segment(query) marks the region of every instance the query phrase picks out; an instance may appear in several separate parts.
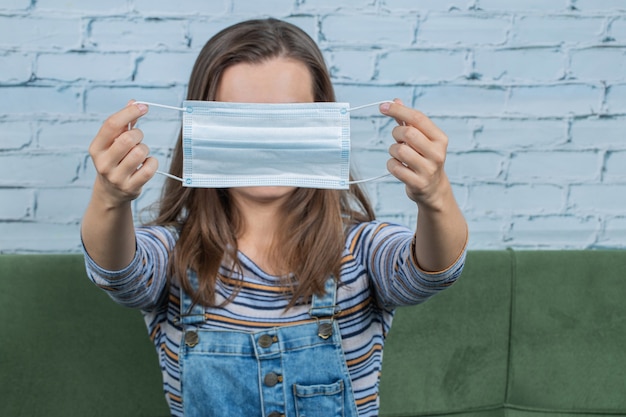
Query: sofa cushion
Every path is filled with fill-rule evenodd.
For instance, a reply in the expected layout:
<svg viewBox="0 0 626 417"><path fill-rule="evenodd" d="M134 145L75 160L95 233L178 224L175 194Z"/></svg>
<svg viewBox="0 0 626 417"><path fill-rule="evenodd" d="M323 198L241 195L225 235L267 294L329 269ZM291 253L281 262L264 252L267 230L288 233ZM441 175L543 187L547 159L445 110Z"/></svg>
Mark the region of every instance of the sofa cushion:
<svg viewBox="0 0 626 417"><path fill-rule="evenodd" d="M0 396L0 415L15 417L45 416L49 417L64 416L165 416L169 414L162 392L160 374L155 351L149 339L140 313L117 305L86 279L82 255L2 255L0 265Z"/></svg>
<svg viewBox="0 0 626 417"><path fill-rule="evenodd" d="M494 417L503 415L502 407L506 392L507 364L509 343L511 251L474 251L469 253L462 277L451 287L421 305L399 308L387 340L384 355L381 386L381 416L453 415L469 417L479 416Z"/></svg>
<svg viewBox="0 0 626 417"><path fill-rule="evenodd" d="M511 363L508 404L521 412L509 415L522 416L530 415L523 410L539 412L532 416L539 416L546 412L576 412L582 415L626 415L626 295L626 257L624 251L515 251L517 267L514 279L514 295L512 322Z"/></svg>

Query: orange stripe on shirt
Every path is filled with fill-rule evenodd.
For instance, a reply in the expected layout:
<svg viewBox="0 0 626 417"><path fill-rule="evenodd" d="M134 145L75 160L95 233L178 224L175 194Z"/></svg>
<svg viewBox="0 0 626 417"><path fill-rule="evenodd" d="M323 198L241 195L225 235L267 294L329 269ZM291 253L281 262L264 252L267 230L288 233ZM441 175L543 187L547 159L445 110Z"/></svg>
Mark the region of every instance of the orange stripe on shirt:
<svg viewBox="0 0 626 417"><path fill-rule="evenodd" d="M383 349L382 345L378 344L375 344L366 354L345 362L350 366L355 366L368 360L374 353L381 352Z"/></svg>

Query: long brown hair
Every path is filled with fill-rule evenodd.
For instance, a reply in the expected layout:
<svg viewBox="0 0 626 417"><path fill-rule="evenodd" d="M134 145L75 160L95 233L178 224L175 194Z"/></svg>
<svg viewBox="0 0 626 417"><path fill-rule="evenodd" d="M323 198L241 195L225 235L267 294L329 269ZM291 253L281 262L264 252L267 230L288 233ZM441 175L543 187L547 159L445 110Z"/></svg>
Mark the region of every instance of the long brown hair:
<svg viewBox="0 0 626 417"><path fill-rule="evenodd" d="M323 293L325 280L332 274L339 277L346 225L372 220L374 216L370 203L360 188L354 185L347 191L297 188L282 209L283 228L277 232L271 252L271 261L277 269L282 272L291 297L290 306L315 294ZM237 255L237 239L244 225L239 212L232 200L228 189L183 188L178 181L167 179L155 224L176 226L181 232L170 259L169 267L171 279L178 279L184 291L191 295L194 302L209 306L215 305L215 295L218 282L231 281L232 277L224 277L219 274L220 265L226 260L233 271L242 271ZM294 25L275 19L244 21L224 29L209 40L198 56L190 77L187 100L214 100L221 77L226 68L239 63L259 63L273 58L282 57L294 59L306 65L312 75L314 100L318 102L335 102L335 95L321 51L306 33ZM182 177L182 141L180 133L170 169L172 175ZM198 275L199 288L192 288L186 274L190 268ZM234 285L240 287L240 281Z"/></svg>

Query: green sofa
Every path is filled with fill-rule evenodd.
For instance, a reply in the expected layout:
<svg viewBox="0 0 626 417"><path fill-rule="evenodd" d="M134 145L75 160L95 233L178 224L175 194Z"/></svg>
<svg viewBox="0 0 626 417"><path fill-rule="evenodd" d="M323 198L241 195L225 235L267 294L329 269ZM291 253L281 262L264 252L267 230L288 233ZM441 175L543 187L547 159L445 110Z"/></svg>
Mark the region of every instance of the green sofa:
<svg viewBox="0 0 626 417"><path fill-rule="evenodd" d="M626 251L470 251L461 281L421 306L400 308L387 341L381 385L381 415L390 417L427 416L516 417L626 415ZM81 255L0 255L0 417L108 416L168 416L156 357L139 312L118 306L86 279Z"/></svg>

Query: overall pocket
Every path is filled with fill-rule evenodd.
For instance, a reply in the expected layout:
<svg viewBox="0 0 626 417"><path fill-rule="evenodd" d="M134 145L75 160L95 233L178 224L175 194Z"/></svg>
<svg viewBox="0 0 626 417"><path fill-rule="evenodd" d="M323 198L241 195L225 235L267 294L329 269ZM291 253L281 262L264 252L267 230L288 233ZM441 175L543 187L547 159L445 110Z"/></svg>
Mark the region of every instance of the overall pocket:
<svg viewBox="0 0 626 417"><path fill-rule="evenodd" d="M296 404L297 417L342 417L344 414L344 384L342 379L334 383L326 385L303 385L293 384L293 392Z"/></svg>

